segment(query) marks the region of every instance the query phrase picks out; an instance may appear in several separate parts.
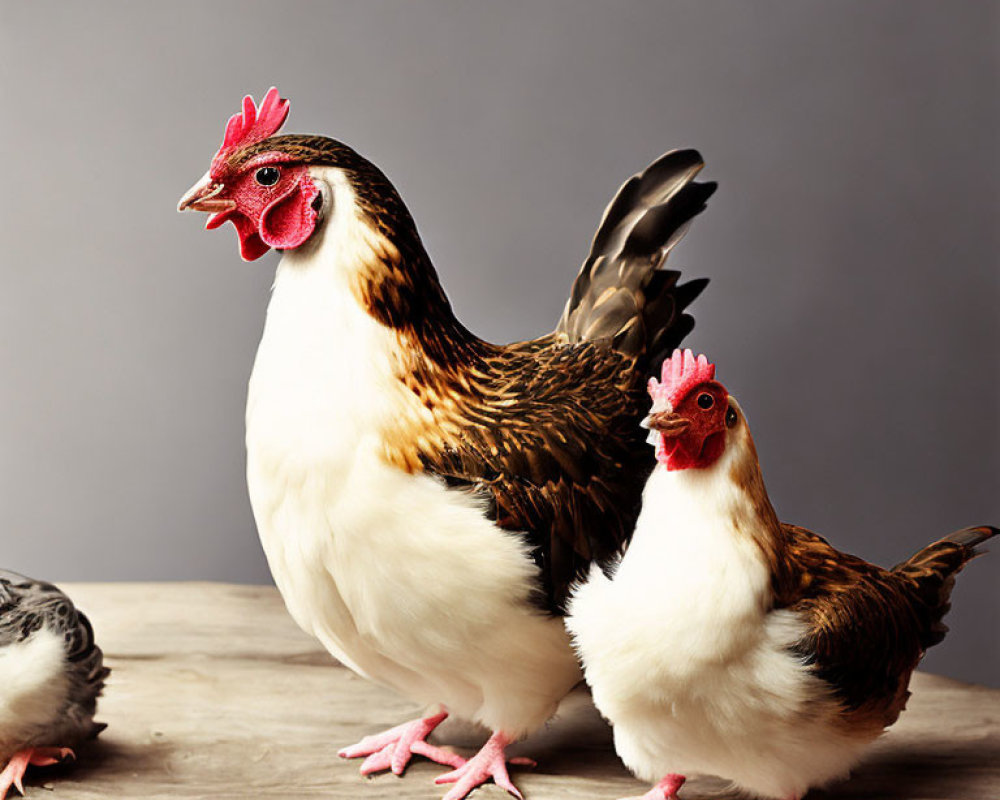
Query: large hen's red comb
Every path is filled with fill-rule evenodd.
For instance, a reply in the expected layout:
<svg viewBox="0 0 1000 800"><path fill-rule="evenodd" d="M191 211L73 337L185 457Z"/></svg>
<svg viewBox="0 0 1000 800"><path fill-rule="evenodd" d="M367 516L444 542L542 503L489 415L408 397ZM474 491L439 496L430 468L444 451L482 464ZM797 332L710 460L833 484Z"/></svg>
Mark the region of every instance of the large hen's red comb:
<svg viewBox="0 0 1000 800"><path fill-rule="evenodd" d="M702 383L714 380L715 372L715 365L710 363L704 355L700 355L696 358L690 348L683 351L677 349L662 365L661 378L659 382L654 378L649 379L648 390L654 402L666 405L672 410L692 388Z"/></svg>
<svg viewBox="0 0 1000 800"><path fill-rule="evenodd" d="M244 96L242 112L234 115L228 121L223 143L213 161L213 168L233 150L264 140L278 131L287 117L290 105L289 101L280 97L276 87L271 87L265 95L259 107L255 106L253 99L250 95Z"/></svg>

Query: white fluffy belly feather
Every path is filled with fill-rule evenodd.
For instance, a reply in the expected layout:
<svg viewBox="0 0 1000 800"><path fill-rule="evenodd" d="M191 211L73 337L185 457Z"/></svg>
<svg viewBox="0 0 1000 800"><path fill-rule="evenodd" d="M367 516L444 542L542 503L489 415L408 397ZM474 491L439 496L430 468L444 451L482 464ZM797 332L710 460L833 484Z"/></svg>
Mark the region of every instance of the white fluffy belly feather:
<svg viewBox="0 0 1000 800"><path fill-rule="evenodd" d="M250 387L247 414L248 484L257 526L275 580L294 619L348 666L423 703L442 703L459 715L518 736L543 722L580 675L562 622L536 611L529 602L537 571L520 538L495 527L472 498L427 475L406 473L380 459L379 421L391 412L399 383L391 373L391 334L366 315L338 282L336 271L309 268L287 255L279 271Z"/></svg>
<svg viewBox="0 0 1000 800"><path fill-rule="evenodd" d="M61 723L60 712L64 707L69 689L69 682L66 675L64 643L62 638L43 627L23 641L0 649L0 767L4 766L11 755L25 746L39 744L61 744L48 740Z"/></svg>
<svg viewBox="0 0 1000 800"><path fill-rule="evenodd" d="M425 476L410 476L377 462L374 456L361 456L340 485L306 479L293 488L275 475L254 479L255 507L262 541L277 583L295 620L348 666L423 703L443 703L457 714L518 735L542 723L555 709L555 704L580 676L561 622L541 615L527 602L534 570L518 539L498 530L484 518L478 505Z"/></svg>
<svg viewBox="0 0 1000 800"><path fill-rule="evenodd" d="M609 581L597 569L573 597L567 624L574 636L596 704L614 726L616 748L626 765L647 781L656 781L668 773L705 773L723 776L753 794L784 799L803 795L809 786L825 783L846 773L865 744L839 727L836 707L827 689L790 649L805 631L793 612L768 609L769 572L756 545L734 529L734 519L749 518L735 496L699 493L698 481L706 476L669 474L659 468L649 480L635 536L613 580Z"/></svg>

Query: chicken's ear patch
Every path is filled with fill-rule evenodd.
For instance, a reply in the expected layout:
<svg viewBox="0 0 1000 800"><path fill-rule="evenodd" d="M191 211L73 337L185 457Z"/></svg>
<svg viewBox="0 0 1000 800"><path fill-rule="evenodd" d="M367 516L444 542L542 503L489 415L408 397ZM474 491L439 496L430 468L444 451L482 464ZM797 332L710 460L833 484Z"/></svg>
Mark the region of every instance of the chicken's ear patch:
<svg viewBox="0 0 1000 800"><path fill-rule="evenodd" d="M304 243L315 229L318 214L312 203L319 196L319 189L307 174L287 193L270 204L263 212L260 219L259 232L260 238L266 245L278 249L293 249Z"/></svg>

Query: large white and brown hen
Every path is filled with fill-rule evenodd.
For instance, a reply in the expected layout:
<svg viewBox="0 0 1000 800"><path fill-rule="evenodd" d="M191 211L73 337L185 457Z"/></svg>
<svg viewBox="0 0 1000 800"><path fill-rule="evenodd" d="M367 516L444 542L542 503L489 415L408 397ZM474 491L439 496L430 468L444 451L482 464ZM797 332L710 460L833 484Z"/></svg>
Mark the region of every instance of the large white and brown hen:
<svg viewBox="0 0 1000 800"><path fill-rule="evenodd" d="M427 715L343 750L345 757L365 756L363 774L389 768L400 774L414 752L454 768L438 782L454 782L448 800L458 799L489 778L518 795L506 772L505 747L547 720L581 674L560 617L570 584L592 563L609 560L629 538L638 512L640 489L654 462L637 424L643 415L646 378L694 325L685 310L706 282L677 283L678 273L663 269L665 258L716 187L692 181L704 164L693 149L668 153L623 186L606 212L556 331L531 341L499 346L476 337L455 316L406 206L383 172L346 145L320 135L276 135L289 107L272 88L258 109L249 97L230 124L208 172L183 198L179 208L212 212L206 227L234 223L244 259L256 259L272 248L283 250L250 383L246 416L249 491L260 537L276 583L295 621L352 670L433 708ZM469 762L424 740L448 713L483 724L494 734Z"/></svg>

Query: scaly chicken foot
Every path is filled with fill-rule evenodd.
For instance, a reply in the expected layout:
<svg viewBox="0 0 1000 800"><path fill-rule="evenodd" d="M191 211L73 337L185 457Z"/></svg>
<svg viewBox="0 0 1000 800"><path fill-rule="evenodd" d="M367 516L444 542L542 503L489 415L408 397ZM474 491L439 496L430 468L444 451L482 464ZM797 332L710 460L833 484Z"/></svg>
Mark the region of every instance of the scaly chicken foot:
<svg viewBox="0 0 1000 800"><path fill-rule="evenodd" d="M510 780L507 769L507 764L526 766L537 766L532 759L521 757L506 759L505 750L514 740L501 732L495 732L473 758L458 768L437 778L435 784L455 783L454 787L444 796L443 800L462 800L475 788L492 778L496 784L507 791L519 800L523 800L523 796Z"/></svg>
<svg viewBox="0 0 1000 800"><path fill-rule="evenodd" d="M667 774L658 784L643 795L629 798L623 798L623 800L679 800L677 793L686 780L684 776L676 774Z"/></svg>
<svg viewBox="0 0 1000 800"><path fill-rule="evenodd" d="M20 750L12 756L4 769L0 774L0 800L5 800L8 791L13 785L23 796L24 792L22 780L29 765L36 766L49 766L60 762L68 757L75 758L73 750L69 748L49 747L37 747Z"/></svg>
<svg viewBox="0 0 1000 800"><path fill-rule="evenodd" d="M461 767L466 761L461 756L426 742L426 738L449 715L445 710L437 714L407 722L382 733L364 737L359 743L339 750L339 755L343 758L366 757L360 768L360 773L365 776L388 769L397 775L401 775L415 753L438 763L455 768Z"/></svg>

